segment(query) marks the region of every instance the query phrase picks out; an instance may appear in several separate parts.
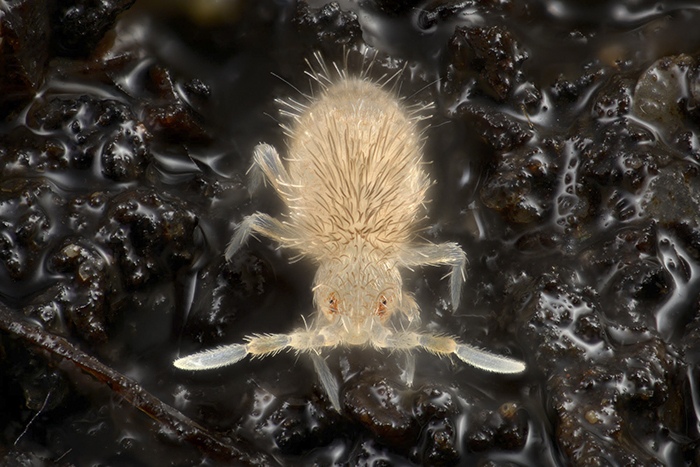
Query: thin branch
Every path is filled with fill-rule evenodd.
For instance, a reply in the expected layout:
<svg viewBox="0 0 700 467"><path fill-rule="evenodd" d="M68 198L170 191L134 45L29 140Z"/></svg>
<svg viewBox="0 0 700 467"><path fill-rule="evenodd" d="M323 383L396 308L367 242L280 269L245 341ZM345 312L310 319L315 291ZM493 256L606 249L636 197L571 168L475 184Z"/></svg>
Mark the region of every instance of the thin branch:
<svg viewBox="0 0 700 467"><path fill-rule="evenodd" d="M20 338L33 345L72 362L78 367L98 380L107 384L113 392L120 396L134 407L177 434L181 438L193 444L205 454L220 459L235 460L237 464L260 465L273 465L277 463L263 453L252 452L241 440L211 432L142 388L137 382L125 376L90 356L64 338L52 334L35 325L19 320L17 314L0 303L0 328L12 336Z"/></svg>

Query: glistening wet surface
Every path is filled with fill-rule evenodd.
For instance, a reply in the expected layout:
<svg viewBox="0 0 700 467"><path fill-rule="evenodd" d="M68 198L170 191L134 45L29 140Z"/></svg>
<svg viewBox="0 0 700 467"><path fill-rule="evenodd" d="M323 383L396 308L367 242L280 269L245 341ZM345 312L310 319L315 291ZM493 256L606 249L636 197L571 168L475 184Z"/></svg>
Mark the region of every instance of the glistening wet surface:
<svg viewBox="0 0 700 467"><path fill-rule="evenodd" d="M0 452L4 465L477 465L482 466L699 465L700 407L700 214L700 9L691 2L519 1L294 3L277 1L160 3L124 1L105 3L71 1L45 8L19 0L0 6L0 395ZM341 412L334 411L306 356L284 353L207 372L183 372L172 367L174 357L242 340L247 334L290 332L311 316L314 266L264 239L251 241L227 264L222 255L238 221L257 210L279 216L283 207L269 187L250 193L247 172L254 146L263 141L285 150L276 99L310 93L306 62L318 50L330 63L348 56L350 72L362 69L363 58L374 61L371 79L398 74L397 91L409 105L434 104L426 123L425 155L433 184L422 237L432 242L458 242L470 260L460 308L452 313L445 268L430 267L405 272L404 283L421 307L421 328L527 362L527 372L512 377L486 373L460 362L418 351L413 387L404 383L405 356L366 348L338 348L323 354L340 387Z"/></svg>

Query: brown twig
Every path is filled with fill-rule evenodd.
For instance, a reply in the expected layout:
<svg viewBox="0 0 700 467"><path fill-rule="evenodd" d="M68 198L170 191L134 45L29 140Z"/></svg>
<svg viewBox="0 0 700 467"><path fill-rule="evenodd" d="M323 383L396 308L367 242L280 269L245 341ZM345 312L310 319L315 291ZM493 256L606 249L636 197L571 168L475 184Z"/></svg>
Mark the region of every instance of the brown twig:
<svg viewBox="0 0 700 467"><path fill-rule="evenodd" d="M90 356L64 338L52 334L39 327L17 319L18 315L0 303L0 328L11 335L20 338L49 352L71 361L84 371L106 384L115 392L136 408L174 432L183 439L195 445L205 454L241 464L256 465L272 465L276 463L263 453L254 453L240 446L242 441L210 432L174 408L166 404L143 388L139 384Z"/></svg>

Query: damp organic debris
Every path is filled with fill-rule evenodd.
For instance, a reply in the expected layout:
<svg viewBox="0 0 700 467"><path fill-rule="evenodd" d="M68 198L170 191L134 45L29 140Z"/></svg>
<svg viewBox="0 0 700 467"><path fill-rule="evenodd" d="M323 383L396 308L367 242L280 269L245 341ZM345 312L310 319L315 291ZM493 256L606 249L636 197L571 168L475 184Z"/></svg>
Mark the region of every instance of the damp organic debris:
<svg viewBox="0 0 700 467"><path fill-rule="evenodd" d="M0 1L0 465L308 465L575 466L608 465L681 466L700 465L700 147L700 10L688 1L482 1L438 2L208 1L173 2L64 0L60 2ZM207 371L182 371L171 364L179 356L201 365L239 362ZM464 363L477 357L487 369L527 370L499 375ZM279 350L274 357L250 358Z"/></svg>

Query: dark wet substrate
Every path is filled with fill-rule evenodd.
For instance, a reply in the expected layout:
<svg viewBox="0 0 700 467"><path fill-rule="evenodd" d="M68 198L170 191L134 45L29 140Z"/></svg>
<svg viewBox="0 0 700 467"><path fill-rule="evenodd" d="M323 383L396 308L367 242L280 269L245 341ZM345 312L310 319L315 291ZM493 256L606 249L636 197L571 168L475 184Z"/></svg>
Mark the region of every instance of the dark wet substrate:
<svg viewBox="0 0 700 467"><path fill-rule="evenodd" d="M4 465L228 465L235 462L265 465L462 465L501 466L694 465L700 463L700 221L700 9L690 2L555 1L373 2L311 5L271 1L182 3L166 7L156 2L63 2L53 7L27 1L6 2L0 15L0 450ZM405 275L422 309L422 327L527 362L525 375L506 377L485 373L458 362L418 353L414 387L402 383L403 356L366 349L337 349L327 354L328 365L341 383L342 414L332 410L307 358L284 354L195 375L174 369L172 359L202 349L239 341L248 333L289 332L310 315L313 264L287 262L295 255L266 241L252 241L227 264L222 253L237 221L257 210L277 215L282 207L268 188L249 196L246 174L253 146L262 141L285 148L274 99L309 91L305 60L318 50L331 62L349 51L350 66L359 69L366 44L376 79L401 69L400 92L411 104L434 102L425 151L434 180L424 236L434 242L457 241L469 255L469 276L457 314L450 311L445 270L429 267Z"/></svg>

